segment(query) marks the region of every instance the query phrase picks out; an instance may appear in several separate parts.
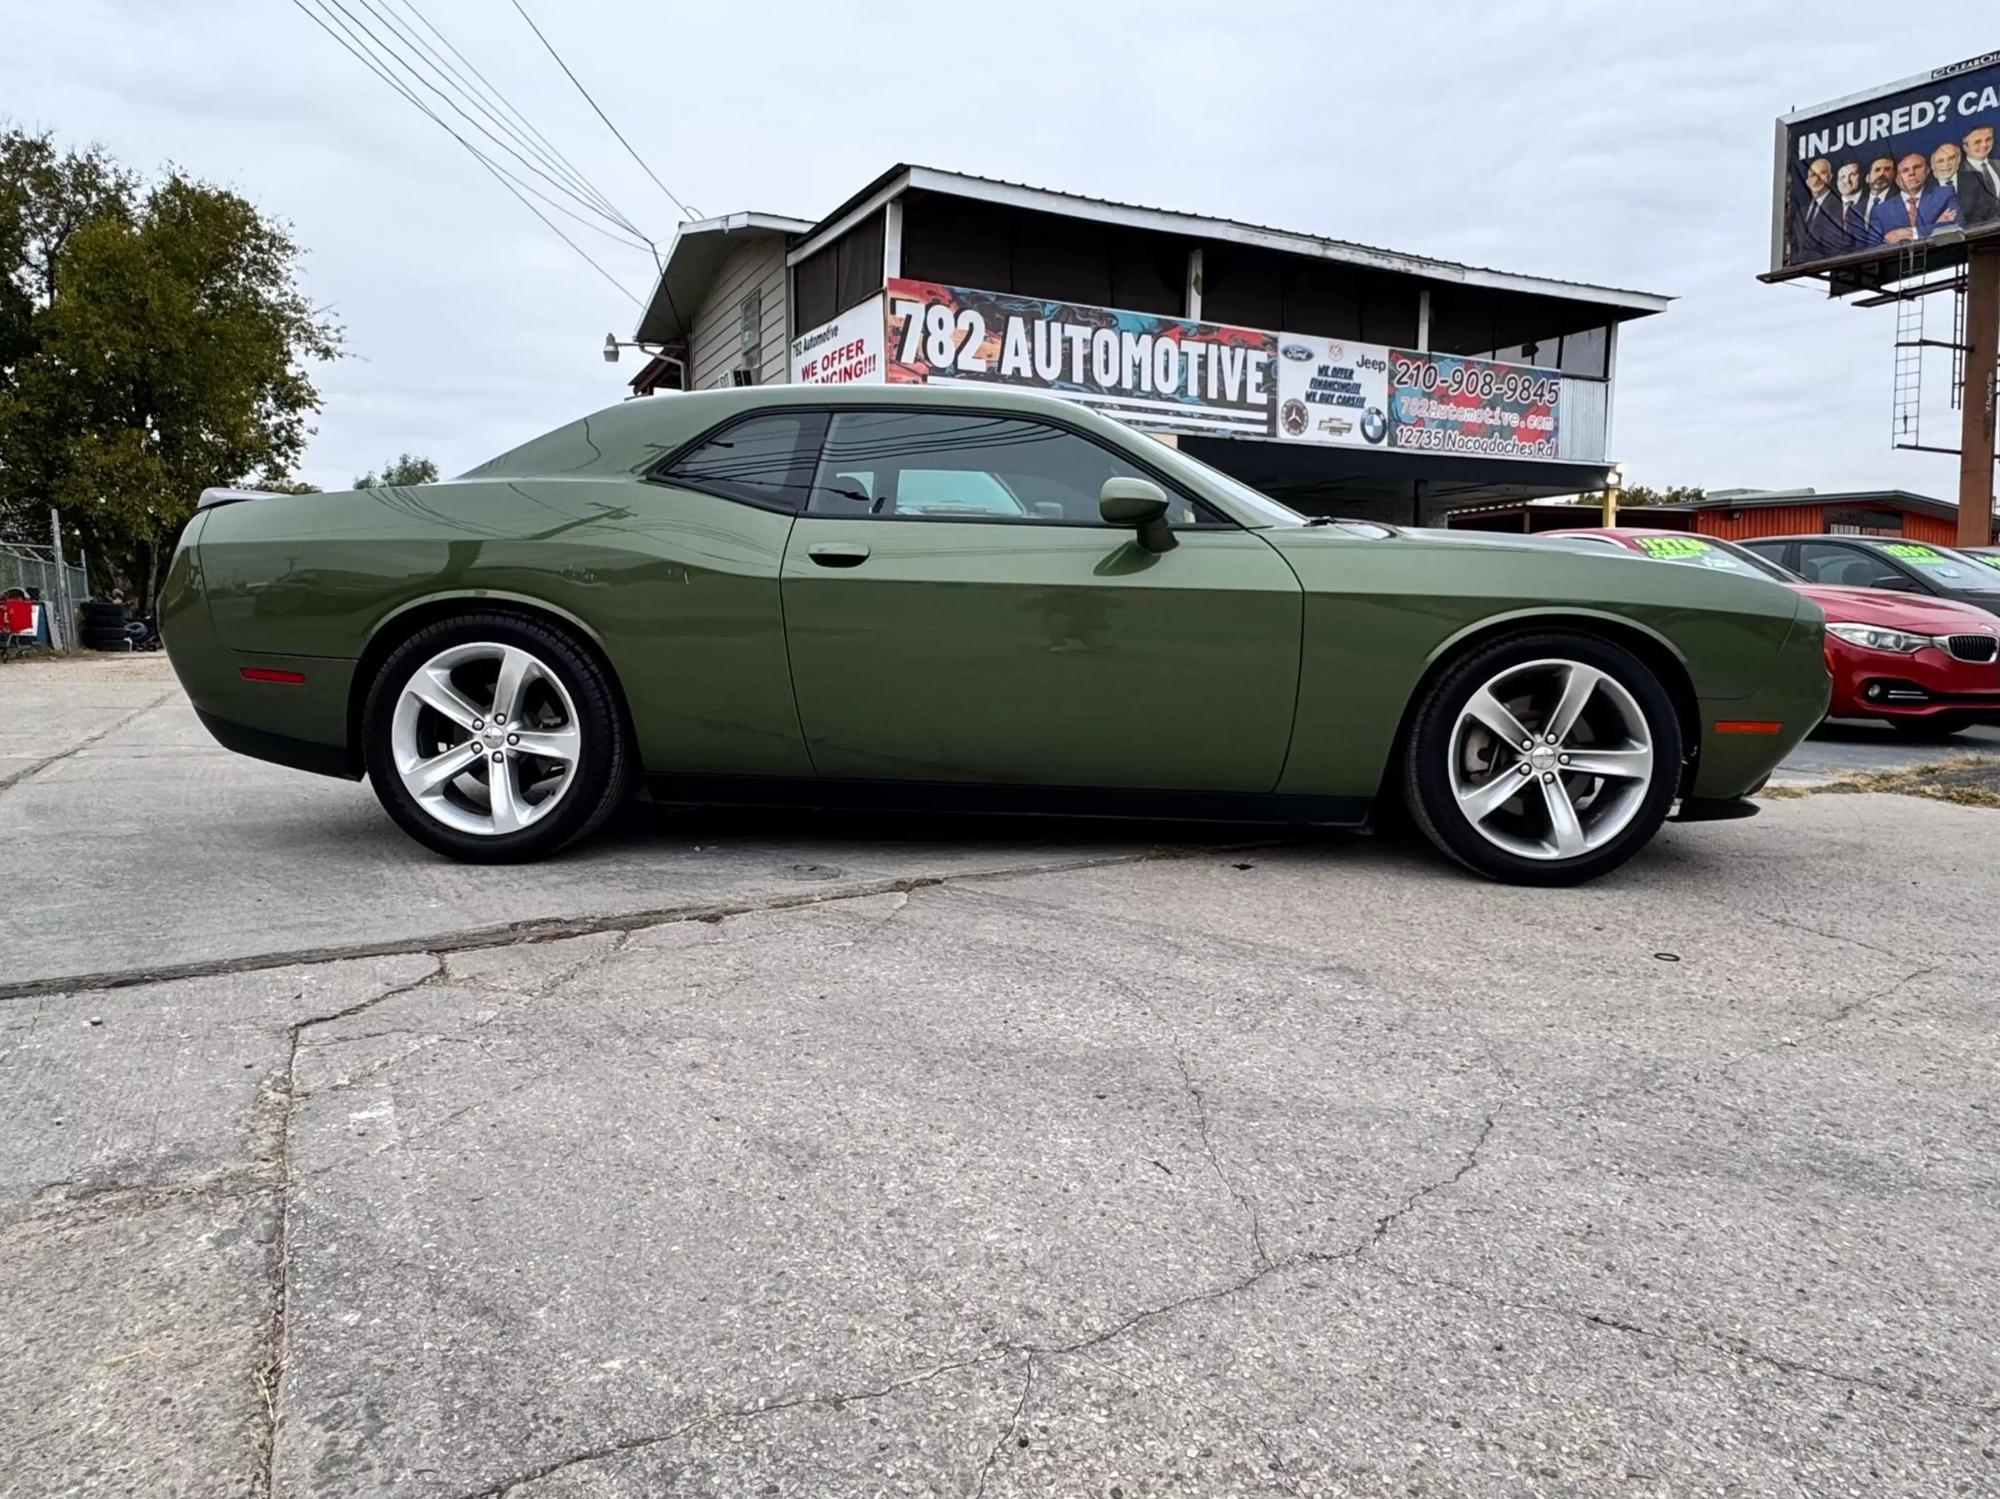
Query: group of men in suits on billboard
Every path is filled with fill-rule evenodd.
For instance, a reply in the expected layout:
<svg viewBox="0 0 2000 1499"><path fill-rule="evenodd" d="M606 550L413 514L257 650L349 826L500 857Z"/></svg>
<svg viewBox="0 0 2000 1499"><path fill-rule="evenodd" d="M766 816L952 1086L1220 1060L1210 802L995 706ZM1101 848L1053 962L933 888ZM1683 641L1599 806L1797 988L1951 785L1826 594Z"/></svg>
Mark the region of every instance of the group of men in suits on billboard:
<svg viewBox="0 0 2000 1499"><path fill-rule="evenodd" d="M1974 228L2000 222L2000 162L1994 159L1995 130L1991 124L1970 129L1960 141L1942 141L1927 154L1919 151L1877 156L1866 164L1854 159L1835 165L1829 158L1819 157L1806 164L1804 199L1794 201L1788 261L1798 263L1844 255L1865 249L1929 238L1942 227Z"/></svg>

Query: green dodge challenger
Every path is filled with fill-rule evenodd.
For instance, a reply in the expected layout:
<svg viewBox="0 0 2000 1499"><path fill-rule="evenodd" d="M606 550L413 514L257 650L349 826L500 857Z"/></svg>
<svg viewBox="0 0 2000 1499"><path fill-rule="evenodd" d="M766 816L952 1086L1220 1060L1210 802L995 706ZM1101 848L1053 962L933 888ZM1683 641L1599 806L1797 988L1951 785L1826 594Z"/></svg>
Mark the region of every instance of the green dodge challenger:
<svg viewBox="0 0 2000 1499"><path fill-rule="evenodd" d="M595 829L633 792L678 803L885 804L1217 817L1363 826L1398 797L1438 847L1481 874L1526 884L1574 884L1616 867L1646 843L1676 804L1683 819L1733 815L1822 714L1829 694L1820 613L1798 593L1757 579L1548 547L1303 518L1202 463L1079 406L1040 394L943 389L773 387L636 399L564 426L440 485L302 496L209 490L179 544L161 609L165 644L202 721L225 747L290 766L370 782L392 818L426 846L462 860L521 860L547 854Z"/></svg>

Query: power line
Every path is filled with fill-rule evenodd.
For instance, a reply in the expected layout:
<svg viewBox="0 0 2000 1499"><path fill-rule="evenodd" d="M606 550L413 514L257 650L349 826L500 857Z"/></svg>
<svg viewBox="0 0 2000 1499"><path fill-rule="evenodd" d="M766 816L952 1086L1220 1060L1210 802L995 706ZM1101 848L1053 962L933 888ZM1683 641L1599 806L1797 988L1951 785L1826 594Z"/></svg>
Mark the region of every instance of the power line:
<svg viewBox="0 0 2000 1499"><path fill-rule="evenodd" d="M336 21L343 29L384 61L396 67L412 81L434 94L465 122L498 146L528 171L584 209L619 227L625 227L620 217L605 212L571 188L530 162L510 145L469 115L446 94L416 69L408 58L339 0L318 0L322 10L332 20L328 4L354 25ZM421 105L440 125L444 123L430 108ZM375 13L368 0L358 0L364 7ZM545 201L551 201L538 190L530 188ZM507 174L517 182L522 181L510 170ZM405 87L398 90L410 98L409 90Z"/></svg>
<svg viewBox="0 0 2000 1499"><path fill-rule="evenodd" d="M514 7L522 16L543 46L618 141L683 215L689 221L697 219L698 215L673 194L613 123L547 39L522 5L520 0L512 0Z"/></svg>
<svg viewBox="0 0 2000 1499"><path fill-rule="evenodd" d="M404 82L381 67L372 50L361 52L336 34L335 38L379 77L459 144L491 173L502 178L518 198L525 191L565 216L617 243L633 249L649 249L651 241L641 242L625 238L574 212L494 160L462 135L412 92ZM353 36L352 30L328 13L329 17ZM379 47L381 41L371 32L368 37ZM572 201L580 201L570 194Z"/></svg>
<svg viewBox="0 0 2000 1499"><path fill-rule="evenodd" d="M412 31L407 39L451 74L459 91L486 115L553 169L558 171L639 238L652 241L514 105L442 32L412 0L395 0L413 19L429 31L477 80L477 87L459 69L426 44ZM516 122L518 126L488 109L482 101L482 93Z"/></svg>
<svg viewBox="0 0 2000 1499"><path fill-rule="evenodd" d="M524 195L520 187L474 146L431 110L398 79L384 69L371 54L362 50L328 24L331 16L324 18L301 0L290 0L296 8L378 77L426 115L456 141L572 250L629 300L643 307L644 303L565 233Z"/></svg>

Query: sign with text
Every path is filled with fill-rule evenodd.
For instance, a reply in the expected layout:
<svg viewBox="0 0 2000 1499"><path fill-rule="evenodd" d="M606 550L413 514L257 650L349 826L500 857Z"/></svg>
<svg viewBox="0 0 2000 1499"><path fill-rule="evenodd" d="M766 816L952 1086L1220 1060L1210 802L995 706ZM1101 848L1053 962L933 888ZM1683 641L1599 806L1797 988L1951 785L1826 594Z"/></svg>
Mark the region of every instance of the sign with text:
<svg viewBox="0 0 2000 1499"><path fill-rule="evenodd" d="M1551 459L1558 457L1558 430L1562 377L1556 372L1449 355L1389 350L1390 445L1396 449L1476 456Z"/></svg>
<svg viewBox="0 0 2000 1499"><path fill-rule="evenodd" d="M818 385L886 382L883 354L883 297L878 294L792 340L790 352L790 381L795 384Z"/></svg>
<svg viewBox="0 0 2000 1499"><path fill-rule="evenodd" d="M1272 371L1277 335L1257 330L896 278L886 288L887 379L892 383L988 384L1041 390L1077 401L1143 430L1215 435L1269 436L1272 429Z"/></svg>
<svg viewBox="0 0 2000 1499"><path fill-rule="evenodd" d="M2000 53L1990 53L1846 99L1785 116L1777 124L1777 175L1773 216L1772 273L1866 262L1900 255L1919 243L2000 232L2000 160L1995 153L1996 128L2000 126Z"/></svg>
<svg viewBox="0 0 2000 1499"><path fill-rule="evenodd" d="M1282 333L1278 336L1277 435L1285 440L1383 447L1389 435L1388 371L1392 351L1385 347L1307 335Z"/></svg>

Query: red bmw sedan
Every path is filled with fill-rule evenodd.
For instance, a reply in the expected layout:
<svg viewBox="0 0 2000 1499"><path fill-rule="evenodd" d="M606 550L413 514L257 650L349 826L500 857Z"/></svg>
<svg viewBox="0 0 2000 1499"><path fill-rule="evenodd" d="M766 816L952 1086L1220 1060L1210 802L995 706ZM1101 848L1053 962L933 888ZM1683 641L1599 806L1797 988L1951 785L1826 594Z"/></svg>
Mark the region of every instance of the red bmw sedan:
<svg viewBox="0 0 2000 1499"><path fill-rule="evenodd" d="M1980 723L2000 722L2000 625L1985 611L1945 599L1884 590L1812 584L1763 557L1718 538L1638 528L1578 528L1537 534L1608 544L1668 562L1757 575L1790 586L1818 603L1827 618L1827 658L1835 682L1828 717L1878 719L1913 737L1945 737Z"/></svg>

